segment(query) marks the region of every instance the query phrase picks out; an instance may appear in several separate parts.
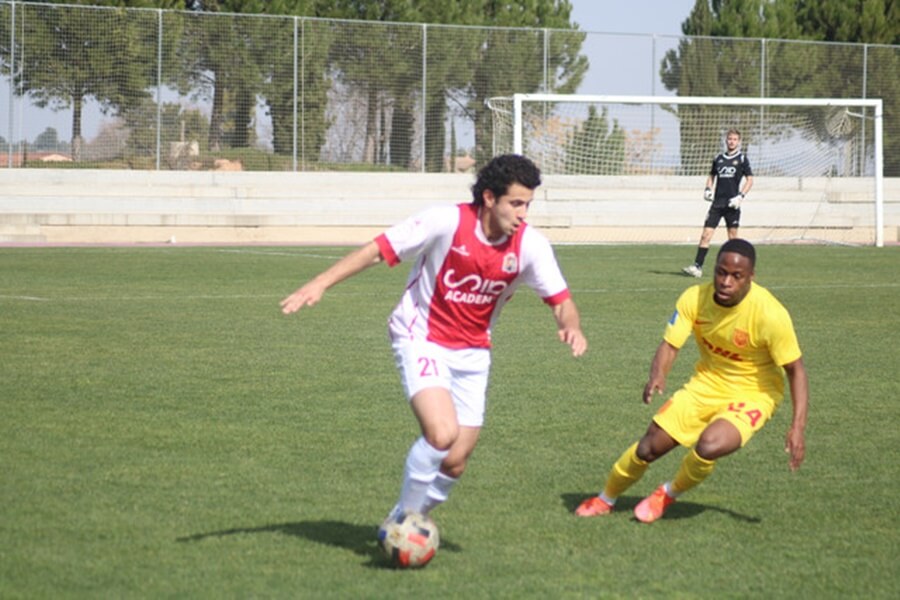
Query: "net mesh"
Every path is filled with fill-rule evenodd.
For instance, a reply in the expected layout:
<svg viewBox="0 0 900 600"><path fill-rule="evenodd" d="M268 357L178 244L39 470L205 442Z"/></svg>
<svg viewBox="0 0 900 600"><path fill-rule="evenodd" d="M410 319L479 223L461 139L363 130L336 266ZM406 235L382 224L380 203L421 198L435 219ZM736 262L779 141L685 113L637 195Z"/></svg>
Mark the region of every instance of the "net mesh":
<svg viewBox="0 0 900 600"><path fill-rule="evenodd" d="M558 187L555 194L563 197L550 209L555 213L564 208L566 194L581 201L567 208L577 211L596 210L604 213L593 221L582 214L568 214L568 223L602 224L614 241L695 241L708 206L699 199L714 157L724 150L724 139L731 128L741 132L743 151L750 160L755 182L742 219L742 227L752 227L760 238L770 240L802 240L869 244L875 241L874 134L864 106L742 105L644 103L600 101L571 96L561 100L523 100L521 114L521 152L533 159ZM494 154L514 152L515 119L513 97L491 98ZM625 211L621 205L601 205L626 200L632 211ZM567 222L554 213L554 223Z"/></svg>

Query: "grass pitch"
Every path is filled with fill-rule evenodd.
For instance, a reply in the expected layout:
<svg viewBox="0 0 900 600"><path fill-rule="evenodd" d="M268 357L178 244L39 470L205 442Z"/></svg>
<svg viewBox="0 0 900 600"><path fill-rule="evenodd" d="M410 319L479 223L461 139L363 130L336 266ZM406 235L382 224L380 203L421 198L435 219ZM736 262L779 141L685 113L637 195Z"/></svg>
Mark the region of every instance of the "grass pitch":
<svg viewBox="0 0 900 600"><path fill-rule="evenodd" d="M556 339L552 316L531 291L523 288L505 310L497 328L486 427L466 475L434 517L441 528L442 548L427 569L410 573L387 568L374 541L375 528L396 499L405 452L418 433L400 389L386 337L386 319L404 284L407 267L376 267L332 289L320 305L285 318L277 301L346 252L337 248L0 248L0 541L0 598L258 597L373 598L385 597L546 598L894 597L900 587L900 522L897 409L900 324L900 248L760 246L756 280L774 292L792 313L811 377L811 403L806 464L793 475L781 445L790 420L790 400L746 449L721 461L712 477L672 507L664 519L647 527L632 520L629 508L677 469L679 450L655 463L609 518L576 519L571 512L584 497L596 493L614 459L644 431L654 409L639 402L649 363L679 292L694 281L679 274L694 248L661 246L563 246L556 250L581 311L591 350L576 361ZM672 392L688 377L697 352L688 345L668 380Z"/></svg>

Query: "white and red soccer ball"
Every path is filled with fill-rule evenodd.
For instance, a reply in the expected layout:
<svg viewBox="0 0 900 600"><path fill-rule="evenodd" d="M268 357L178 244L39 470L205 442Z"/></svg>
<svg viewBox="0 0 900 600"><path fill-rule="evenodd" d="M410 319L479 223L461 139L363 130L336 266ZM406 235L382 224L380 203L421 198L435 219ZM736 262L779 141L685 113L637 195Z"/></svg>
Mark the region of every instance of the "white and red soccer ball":
<svg viewBox="0 0 900 600"><path fill-rule="evenodd" d="M437 552L440 541L439 531L434 521L427 516L413 512L401 512L390 517L378 528L378 540L383 550L395 566L402 568L417 568L426 566Z"/></svg>

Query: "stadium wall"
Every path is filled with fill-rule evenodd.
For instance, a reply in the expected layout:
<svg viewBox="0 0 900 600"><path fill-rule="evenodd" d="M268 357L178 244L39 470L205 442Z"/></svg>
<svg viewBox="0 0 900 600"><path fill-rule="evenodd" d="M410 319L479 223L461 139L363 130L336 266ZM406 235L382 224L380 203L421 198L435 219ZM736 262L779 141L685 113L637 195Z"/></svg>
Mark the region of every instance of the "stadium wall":
<svg viewBox="0 0 900 600"><path fill-rule="evenodd" d="M361 244L388 226L432 204L469 201L472 174L413 174L407 173L126 171L65 169L0 169L0 244L119 244L196 243L219 244ZM701 199L704 177L555 176L546 176L533 204L529 221L556 243L696 243L707 205ZM802 231L814 218L835 228L846 242L853 223L872 223L874 214L868 180L836 180L826 189L826 180L757 178L741 225L748 239L775 241L802 238ZM900 242L900 178L885 179L885 243ZM840 216L828 223L827 207L841 204ZM716 234L724 239L723 227Z"/></svg>

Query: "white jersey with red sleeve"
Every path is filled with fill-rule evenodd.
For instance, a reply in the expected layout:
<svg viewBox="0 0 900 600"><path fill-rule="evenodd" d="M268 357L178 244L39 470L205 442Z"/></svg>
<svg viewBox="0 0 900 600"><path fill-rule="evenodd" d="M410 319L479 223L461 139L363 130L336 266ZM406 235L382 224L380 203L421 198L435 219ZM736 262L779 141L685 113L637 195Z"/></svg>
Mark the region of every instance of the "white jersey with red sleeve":
<svg viewBox="0 0 900 600"><path fill-rule="evenodd" d="M548 240L532 228L524 224L514 234L494 243L488 241L481 227L478 207L472 204L458 204L431 208L392 227L375 239L383 258L392 267L404 260L415 260L402 298L389 319L392 336L407 336L411 339L426 339L448 348L491 348L490 332L502 308L522 282L533 289L550 306L558 305L571 296Z"/></svg>

